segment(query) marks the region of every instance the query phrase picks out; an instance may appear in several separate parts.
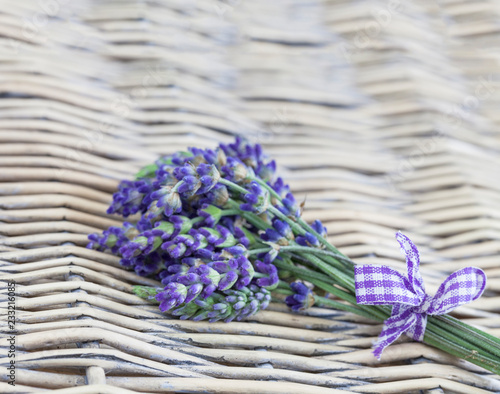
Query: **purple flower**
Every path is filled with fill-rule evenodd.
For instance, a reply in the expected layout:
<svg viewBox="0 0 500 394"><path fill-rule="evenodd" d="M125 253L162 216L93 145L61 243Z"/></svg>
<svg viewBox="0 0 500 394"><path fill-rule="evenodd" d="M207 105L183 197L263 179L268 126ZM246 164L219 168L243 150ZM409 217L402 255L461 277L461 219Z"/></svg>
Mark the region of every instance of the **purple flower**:
<svg viewBox="0 0 500 394"><path fill-rule="evenodd" d="M220 178L220 174L215 165L213 164L200 163L196 168L190 161L182 166L175 168L174 173L175 177L180 181L175 187L178 192L187 197L196 194L203 194L209 192L218 182Z"/></svg>
<svg viewBox="0 0 500 394"><path fill-rule="evenodd" d="M229 230L225 227L221 225L217 225L215 229L211 228L205 227L198 229L201 234L205 236L209 244L213 245L215 247L224 248L236 245L236 240Z"/></svg>
<svg viewBox="0 0 500 394"><path fill-rule="evenodd" d="M129 258L123 258L120 260L120 264L125 267L129 268L133 268L136 273L140 276L151 276L159 272L165 263L165 255L155 252L148 255L141 254L137 256Z"/></svg>
<svg viewBox="0 0 500 394"><path fill-rule="evenodd" d="M265 233L261 234L262 240L268 242L273 242L285 246L289 244L289 240L293 240L293 233L291 227L285 222L278 219L273 219L273 229L266 229Z"/></svg>
<svg viewBox="0 0 500 394"><path fill-rule="evenodd" d="M297 281L290 284L291 289L295 294L286 297L285 301L288 307L290 307L294 311L302 311L314 305L314 296L311 290L302 282Z"/></svg>
<svg viewBox="0 0 500 394"><path fill-rule="evenodd" d="M223 207L227 202L229 198L229 194L227 188L223 184L217 183L212 189L205 193L203 197L200 201L202 205L207 204L214 205L218 207Z"/></svg>
<svg viewBox="0 0 500 394"><path fill-rule="evenodd" d="M312 234L308 232L307 231L304 235L298 236L297 235L296 241L299 245L304 246L311 247L319 247L320 243L318 239Z"/></svg>
<svg viewBox="0 0 500 394"><path fill-rule="evenodd" d="M229 322L235 319L239 321L250 316L267 307L271 299L271 294L266 290L255 285L251 285L238 290L229 290L221 292L215 292L209 297L205 299L197 298L193 302L184 304L180 307L169 311L173 315L178 316L182 319L189 319L197 321L204 320L208 320L211 322L222 320Z"/></svg>
<svg viewBox="0 0 500 394"><path fill-rule="evenodd" d="M279 280L277 267L272 264L267 264L257 259L254 263L255 270L260 273L268 275L265 277L256 278L255 282L258 286L271 290L275 289L278 286Z"/></svg>
<svg viewBox="0 0 500 394"><path fill-rule="evenodd" d="M162 248L164 250L173 258L177 259L184 256L186 257L193 256L203 258L211 256L215 244L220 245L218 244L224 245L225 238L216 230L207 228L201 228L199 229L193 229L189 230L188 234L180 234L169 241L163 243ZM230 244L234 244L234 236L232 242L226 241Z"/></svg>
<svg viewBox="0 0 500 394"><path fill-rule="evenodd" d="M203 299L208 297L216 290L220 280L220 274L207 265L202 264L199 266L191 267L186 271L182 264L176 267L172 266L168 271L173 271L178 270L178 272L170 277L167 277L161 280L166 282L165 292L161 296L166 306L171 305L177 306L180 299L177 290L173 291L166 291L169 289L181 289L183 297L181 303L189 303L199 296Z"/></svg>
<svg viewBox="0 0 500 394"><path fill-rule="evenodd" d="M257 182L253 181L247 188L247 191L249 188L249 193L245 194L242 198L247 202L240 205L240 210L252 212L260 214L266 211L269 205L269 192L265 189L260 186Z"/></svg>
<svg viewBox="0 0 500 394"><path fill-rule="evenodd" d="M204 218L204 220L203 224L204 224L209 227L213 228L220 221L221 217L222 210L217 207L213 205L204 204L197 212L200 217Z"/></svg>
<svg viewBox="0 0 500 394"><path fill-rule="evenodd" d="M292 193L287 193L285 197L285 198L282 199L282 206L278 206L277 209L279 209L284 215L289 216L299 217L301 213L300 209L297 205L295 198Z"/></svg>
<svg viewBox="0 0 500 394"><path fill-rule="evenodd" d="M140 211L143 212L147 209L150 199L145 197L152 191L152 183L148 180L129 181L125 180L120 183L118 191L113 194L113 201L107 211L108 214L118 213L125 217Z"/></svg>
<svg viewBox="0 0 500 394"><path fill-rule="evenodd" d="M160 303L159 307L162 312L166 312L173 308L177 307L184 303L187 297L188 291L187 287L185 285L178 283L169 283L164 289L164 291L158 293L155 298Z"/></svg>
<svg viewBox="0 0 500 394"><path fill-rule="evenodd" d="M128 222L124 222L122 227L111 226L100 235L94 233L89 235L88 238L90 241L86 248L104 251L109 248L113 254L118 254L121 247L127 243L139 233L132 224Z"/></svg>
<svg viewBox="0 0 500 394"><path fill-rule="evenodd" d="M217 271L222 276L218 285L218 290L224 291L234 287L236 289L240 289L248 285L251 281L255 272L251 262L243 254L235 255L232 254L226 250L226 251L218 254L213 257L217 260L208 263L208 265Z"/></svg>
<svg viewBox="0 0 500 394"><path fill-rule="evenodd" d="M201 163L196 169L199 179L201 186L197 192L197 194L203 194L209 192L218 182L220 178L220 174L217 168L214 164L209 165L207 164Z"/></svg>
<svg viewBox="0 0 500 394"><path fill-rule="evenodd" d="M181 212L182 208L182 202L179 194L175 186L164 186L151 194L151 198L157 200L156 205L159 208L163 208L165 216L169 217L176 213Z"/></svg>
<svg viewBox="0 0 500 394"><path fill-rule="evenodd" d="M232 157L228 157L225 165L221 167L222 173L225 179L227 179L235 183L239 183L247 178L249 171L247 167L240 159Z"/></svg>
<svg viewBox="0 0 500 394"><path fill-rule="evenodd" d="M320 236L325 237L327 234L327 228L324 226L323 225L320 220L315 220L312 224L311 226Z"/></svg>

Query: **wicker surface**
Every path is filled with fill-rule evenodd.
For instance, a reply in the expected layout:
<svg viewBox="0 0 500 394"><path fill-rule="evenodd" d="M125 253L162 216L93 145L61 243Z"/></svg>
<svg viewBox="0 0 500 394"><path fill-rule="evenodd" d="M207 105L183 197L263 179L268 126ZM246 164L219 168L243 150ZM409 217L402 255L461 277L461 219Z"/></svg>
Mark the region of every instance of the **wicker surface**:
<svg viewBox="0 0 500 394"><path fill-rule="evenodd" d="M131 177L139 167L160 155L190 146L212 147L238 133L264 145L268 153L277 158L281 172L300 199L306 199L305 219L322 219L329 229L330 240L358 263L381 263L405 269L393 233L402 229L422 249L425 286L432 291L448 273L469 264L483 268L489 277L488 290L483 298L456 311L459 317L500 336L500 188L498 182L500 167L499 95L498 8L493 1L442 1L440 6L423 2L345 1L120 1L50 2L1 0L0 17L0 166L0 279L17 281L16 387L6 385L8 335L2 335L0 392L36 392L46 388L61 393L184 392L242 393L431 392L477 393L500 390L499 378L427 346L403 339L386 350L380 363L372 357L370 347L381 326L349 314L314 308L301 317L276 304L244 323L206 323L170 319L130 293L132 284L152 282L120 269L117 257L85 249L86 235L120 222L104 212L120 179ZM7 325L2 311L2 333Z"/></svg>

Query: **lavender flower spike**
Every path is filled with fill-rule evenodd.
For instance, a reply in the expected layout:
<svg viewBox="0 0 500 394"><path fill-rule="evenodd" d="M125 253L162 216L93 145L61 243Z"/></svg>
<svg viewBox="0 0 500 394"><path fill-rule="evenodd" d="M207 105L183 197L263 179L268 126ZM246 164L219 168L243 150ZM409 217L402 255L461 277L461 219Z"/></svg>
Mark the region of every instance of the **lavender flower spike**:
<svg viewBox="0 0 500 394"><path fill-rule="evenodd" d="M293 290L295 294L286 297L285 301L288 307L290 307L294 311L302 311L314 305L314 296L311 290L303 283L299 281L297 281L290 284L291 289Z"/></svg>

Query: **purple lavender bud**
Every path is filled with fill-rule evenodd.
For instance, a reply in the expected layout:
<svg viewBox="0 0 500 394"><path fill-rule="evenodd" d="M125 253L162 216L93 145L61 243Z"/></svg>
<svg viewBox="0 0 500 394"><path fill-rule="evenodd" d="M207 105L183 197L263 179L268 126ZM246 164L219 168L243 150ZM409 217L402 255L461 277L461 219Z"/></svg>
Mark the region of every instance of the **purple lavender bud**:
<svg viewBox="0 0 500 394"><path fill-rule="evenodd" d="M185 196L190 196L194 195L201 186L201 183L197 177L193 175L188 175L183 178L177 185L177 191Z"/></svg>
<svg viewBox="0 0 500 394"><path fill-rule="evenodd" d="M89 235L88 237L91 242L87 246L87 248L96 249L102 251L110 249L113 254L118 254L120 249L138 235L137 229L130 223L124 222L122 227L113 226L102 232L102 235L94 234Z"/></svg>
<svg viewBox="0 0 500 394"><path fill-rule="evenodd" d="M129 242L120 248L120 252L125 259L130 259L139 255L142 251L148 244L148 240L146 237L142 236L134 239L133 241Z"/></svg>
<svg viewBox="0 0 500 394"><path fill-rule="evenodd" d="M232 257L245 255L247 253L247 249L242 245L234 245L236 246L227 247L221 252L221 256L219 257L222 257L222 255Z"/></svg>
<svg viewBox="0 0 500 394"><path fill-rule="evenodd" d="M185 301L185 303L189 303L190 302L197 297L198 297L203 290L203 285L199 283L197 283L190 286L189 286L187 294Z"/></svg>
<svg viewBox="0 0 500 394"><path fill-rule="evenodd" d="M282 237L276 230L272 229L266 229L265 233L262 233L261 235L261 239L266 242L271 242L278 243L279 240L283 238Z"/></svg>
<svg viewBox="0 0 500 394"><path fill-rule="evenodd" d="M220 174L217 168L214 164L210 165L202 163L196 169L200 181L202 185L197 192L197 194L202 194L206 193L212 189L216 185L220 179Z"/></svg>
<svg viewBox="0 0 500 394"><path fill-rule="evenodd" d="M161 220L165 211L166 210L162 207L157 206L157 202L155 199L149 206L145 214L144 215L145 219L149 220L151 222L155 222Z"/></svg>
<svg viewBox="0 0 500 394"><path fill-rule="evenodd" d="M228 157L225 165L221 167L224 178L236 183L239 183L247 178L248 174L248 168L240 159L232 157Z"/></svg>
<svg viewBox="0 0 500 394"><path fill-rule="evenodd" d="M238 279L238 275L237 273L233 271L229 271L224 274L221 275L221 279L218 286L218 290L224 291L230 289L235 284Z"/></svg>
<svg viewBox="0 0 500 394"><path fill-rule="evenodd" d="M108 214L119 213L126 217L139 211L144 212L148 206L148 202L144 201L147 195L151 192L152 186L150 180L138 180L136 181L122 181L119 186L119 190L113 195L113 201L107 211Z"/></svg>
<svg viewBox="0 0 500 394"><path fill-rule="evenodd" d="M175 259L179 258L184 255L184 254L187 250L187 246L183 243L178 242L178 236L171 241L168 241L163 244L161 248L167 252L171 257Z"/></svg>
<svg viewBox="0 0 500 394"><path fill-rule="evenodd" d="M146 277L154 274L158 272L162 266L163 258L160 254L154 252L148 255L141 255L131 258L130 261L133 264L134 270L137 275ZM127 264L129 260L124 263Z"/></svg>
<svg viewBox="0 0 500 394"><path fill-rule="evenodd" d="M267 289L268 290L273 290L278 286L279 280L277 267L272 264L267 264L257 259L254 263L255 268L257 272L268 275L265 277L257 278L255 282L259 286Z"/></svg>
<svg viewBox="0 0 500 394"><path fill-rule="evenodd" d="M197 212L199 216L204 218L204 222L203 223L207 226L213 228L220 221L221 217L222 210L213 205L204 204Z"/></svg>
<svg viewBox="0 0 500 394"><path fill-rule="evenodd" d="M288 307L290 307L294 311L302 311L314 305L314 295L310 289L302 282L297 281L290 284L291 289L295 294L286 297L285 301Z"/></svg>
<svg viewBox="0 0 500 394"><path fill-rule="evenodd" d="M285 197L290 191L290 189L288 185L286 185L281 177L278 177L272 186L272 187L275 191L280 197Z"/></svg>
<svg viewBox="0 0 500 394"><path fill-rule="evenodd" d="M186 233L192 228L192 224L191 219L185 216L175 215L174 215L170 217L170 221L174 226L175 231L178 233L182 234Z"/></svg>
<svg viewBox="0 0 500 394"><path fill-rule="evenodd" d="M156 295L155 299L161 303L159 307L162 312L166 312L171 309L181 305L186 301L188 293L188 289L183 285L179 283L168 283L164 290Z"/></svg>
<svg viewBox="0 0 500 394"><path fill-rule="evenodd" d="M213 258L213 250L208 247L206 248L198 249L195 253L196 257L203 260L212 260Z"/></svg>
<svg viewBox="0 0 500 394"><path fill-rule="evenodd" d="M196 177L196 172L195 167L189 162L181 166L177 167L173 170L173 173L177 180L179 181L183 180L186 176Z"/></svg>
<svg viewBox="0 0 500 394"><path fill-rule="evenodd" d="M266 182L268 182L272 180L273 179L276 172L276 161L272 160L266 164L262 164L257 168L256 173L260 178Z"/></svg>
<svg viewBox="0 0 500 394"><path fill-rule="evenodd" d="M203 200L202 198L202 203L210 204L219 207L223 207L227 202L229 198L229 193L227 189L224 185L217 183L212 189L205 193Z"/></svg>
<svg viewBox="0 0 500 394"><path fill-rule="evenodd" d="M203 290L200 294L201 298L205 299L213 294L213 292L217 290L217 286L213 284L208 284L210 285L206 285Z"/></svg>
<svg viewBox="0 0 500 394"><path fill-rule="evenodd" d="M216 270L212 268L207 265L203 264L196 268L196 272L200 277L202 283L206 285L214 285L216 288L219 283L221 279L220 275Z"/></svg>
<svg viewBox="0 0 500 394"><path fill-rule="evenodd" d="M269 206L269 192L265 189L260 186L257 182L253 181L247 187L248 193L243 196L243 199L247 202L240 205L240 209L247 211L251 211L257 214L260 214L266 211Z"/></svg>
<svg viewBox="0 0 500 394"><path fill-rule="evenodd" d="M291 228L289 224L285 222L278 219L273 220L273 226L276 231L284 238L291 239L293 239L293 233Z"/></svg>
<svg viewBox="0 0 500 394"><path fill-rule="evenodd" d="M296 240L297 243L302 246L306 246L311 247L311 246L316 247L320 246L320 243L316 237L312 234L308 232L304 233L306 234L297 237Z"/></svg>
<svg viewBox="0 0 500 394"><path fill-rule="evenodd" d="M276 207L281 211L281 212L287 216L292 216L299 217L300 215L300 209L297 205L296 201L294 197L291 193L287 193L285 198L282 199L283 206Z"/></svg>
<svg viewBox="0 0 500 394"><path fill-rule="evenodd" d="M327 228L323 226L323 225L320 220L315 220L312 224L311 226L317 233L323 237L325 237L327 234Z"/></svg>
<svg viewBox="0 0 500 394"><path fill-rule="evenodd" d="M175 230L176 230L174 224L170 222L166 221L158 221L160 222L156 222L151 234L156 237L160 237L163 240L168 240L173 235Z"/></svg>

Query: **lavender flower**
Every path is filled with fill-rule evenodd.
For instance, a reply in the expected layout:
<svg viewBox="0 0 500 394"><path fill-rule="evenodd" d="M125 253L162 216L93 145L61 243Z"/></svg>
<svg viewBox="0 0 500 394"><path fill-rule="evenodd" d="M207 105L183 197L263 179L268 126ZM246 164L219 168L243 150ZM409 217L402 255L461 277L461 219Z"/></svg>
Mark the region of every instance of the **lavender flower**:
<svg viewBox="0 0 500 394"><path fill-rule="evenodd" d="M150 202L148 195L152 190L152 183L148 180L127 181L125 180L120 183L118 192L113 194L113 201L107 211L108 214L118 213L125 217L140 211L144 212L147 208Z"/></svg>
<svg viewBox="0 0 500 394"><path fill-rule="evenodd" d="M173 308L177 307L184 303L187 297L188 293L188 289L184 284L178 283L173 282L168 284L163 291L159 292L155 297L158 302L161 302L159 307L162 312L166 312Z"/></svg>
<svg viewBox="0 0 500 394"><path fill-rule="evenodd" d="M290 307L294 311L302 311L314 305L314 296L311 290L303 283L299 281L297 281L290 284L291 289L293 290L295 294L286 297L285 301L288 307Z"/></svg>
<svg viewBox="0 0 500 394"><path fill-rule="evenodd" d="M176 273L174 282L172 279L168 282L163 292L159 293L155 298L161 302L160 309L164 312L183 303L188 303L200 296L202 298L207 298L215 291L220 280L220 275L212 268L204 264L197 267L192 267L182 274Z"/></svg>
<svg viewBox="0 0 500 394"><path fill-rule="evenodd" d="M201 208L197 210L198 216L205 218L203 223L207 226L213 228L219 222L221 218L222 210L217 207L213 205L205 204L203 204Z"/></svg>
<svg viewBox="0 0 500 394"><path fill-rule="evenodd" d="M120 264L127 267L132 267L137 274L144 277L151 276L159 271L163 266L166 260L165 256L157 252L154 252L148 255L139 255L130 259L125 259L125 258L120 261Z"/></svg>
<svg viewBox="0 0 500 394"><path fill-rule="evenodd" d="M224 291L231 288L240 289L248 285L253 278L255 271L251 263L244 254L244 248L239 248L239 250L235 248L231 249L227 248L220 253L214 255L214 261L207 264L217 271L222 276L218 285L218 290Z"/></svg>
<svg viewBox="0 0 500 394"><path fill-rule="evenodd" d="M229 199L229 193L226 187L218 182L212 189L205 193L203 197L200 201L201 205L205 204L214 205L218 207L222 207L226 204Z"/></svg>
<svg viewBox="0 0 500 394"><path fill-rule="evenodd" d="M104 231L101 236L95 233L88 236L89 242L86 248L104 251L108 249L114 254L118 254L121 247L127 243L139 233L132 224L128 222L124 222L122 227L113 226Z"/></svg>
<svg viewBox="0 0 500 394"><path fill-rule="evenodd" d="M318 247L321 245L318 239L312 234L308 232L307 231L304 235L298 236L297 235L296 241L299 245L303 246L314 247Z"/></svg>
<svg viewBox="0 0 500 394"><path fill-rule="evenodd" d="M269 291L254 285L250 285L239 290L229 290L222 292L216 292L206 299L197 299L193 302L180 307L171 311L172 314L178 316L182 319L191 319L197 321L208 319L211 322L222 320L229 322L235 319L239 321L248 317L267 307L271 299Z"/></svg>
<svg viewBox="0 0 500 394"><path fill-rule="evenodd" d="M176 213L181 212L182 208L182 202L178 191L177 190L176 186L164 186L151 194L151 198L157 200L156 207L162 209L165 216L169 217Z"/></svg>
<svg viewBox="0 0 500 394"><path fill-rule="evenodd" d="M260 186L257 182L254 181L250 183L247 189L250 189L248 193L243 196L243 199L247 202L240 205L240 210L252 212L260 214L266 211L269 206L269 192L265 189Z"/></svg>
<svg viewBox="0 0 500 394"><path fill-rule="evenodd" d="M259 260L254 261L255 270L260 273L265 274L268 276L257 278L255 281L258 286L265 288L268 290L273 290L277 287L279 282L278 271L276 267L272 264L268 264Z"/></svg>
<svg viewBox="0 0 500 394"><path fill-rule="evenodd" d="M289 241L294 239L293 232L289 224L285 222L278 219L274 219L273 222L273 229L266 229L265 233L261 234L261 239L266 242L271 242L276 243L283 246L289 245Z"/></svg>
<svg viewBox="0 0 500 394"><path fill-rule="evenodd" d="M243 162L237 158L232 157L228 157L225 165L221 167L223 174L224 178L229 180L235 183L239 183L245 180L249 174L249 170L247 166Z"/></svg>
<svg viewBox="0 0 500 394"><path fill-rule="evenodd" d="M327 229L322 223L320 220L315 220L311 225L311 226L320 236L325 237L327 234Z"/></svg>

